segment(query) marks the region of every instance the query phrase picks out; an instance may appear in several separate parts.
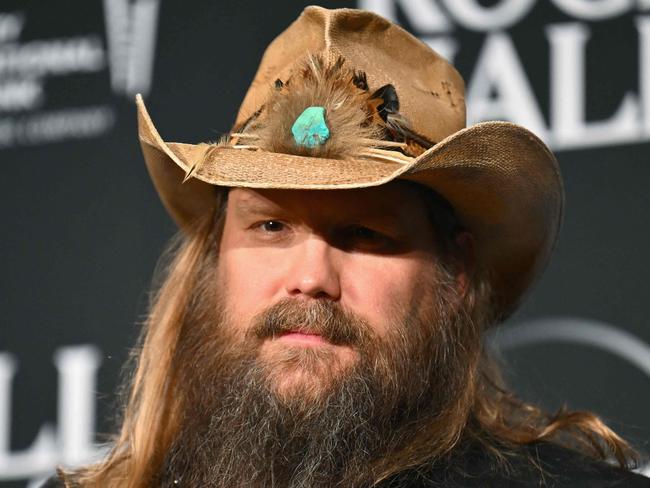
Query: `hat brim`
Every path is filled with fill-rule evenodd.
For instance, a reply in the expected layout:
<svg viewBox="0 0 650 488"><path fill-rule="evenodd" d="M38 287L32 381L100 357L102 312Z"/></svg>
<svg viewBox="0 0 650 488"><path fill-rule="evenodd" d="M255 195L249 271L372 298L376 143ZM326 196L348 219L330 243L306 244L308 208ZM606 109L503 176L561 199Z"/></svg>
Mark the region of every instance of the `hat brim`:
<svg viewBox="0 0 650 488"><path fill-rule="evenodd" d="M155 186L167 210L181 228L187 228L194 219L214 207L214 186L289 189L348 189L378 186L397 179L414 181L432 188L450 202L464 225L475 236L477 264L490 274L498 314L503 318L514 310L531 284L544 268L556 243L563 214L564 194L557 161L545 144L530 131L515 124L497 121L480 123L454 133L408 163L364 160L340 160L222 147L164 142L157 132L140 96L137 100L139 135L146 164ZM186 182L182 183L187 172L198 161L203 161Z"/></svg>

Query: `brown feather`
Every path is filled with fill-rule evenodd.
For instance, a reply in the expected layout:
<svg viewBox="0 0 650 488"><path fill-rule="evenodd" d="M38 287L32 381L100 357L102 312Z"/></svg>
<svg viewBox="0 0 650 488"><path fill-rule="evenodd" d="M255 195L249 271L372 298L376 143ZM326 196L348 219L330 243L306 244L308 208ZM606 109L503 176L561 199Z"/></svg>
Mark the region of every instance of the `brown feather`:
<svg viewBox="0 0 650 488"><path fill-rule="evenodd" d="M332 54L326 57L319 55L308 55L300 67L285 80L278 79L270 86L267 100L253 115L232 129L231 136L223 139L206 153L206 158L220 147L226 146L239 149L259 149L272 152L337 159L371 158L376 160L406 162L413 156L419 155L431 145L426 139L410 130L408 122L399 112L399 100L392 84L384 85L370 94L366 74L351 67L342 56ZM321 106L325 108L325 120L330 132L329 138L322 144L312 148L296 144L291 129L296 120L306 108L311 106ZM194 167L188 171L188 177L198 169Z"/></svg>
<svg viewBox="0 0 650 488"><path fill-rule="evenodd" d="M370 141L382 138L384 130L375 124L368 124L369 115L366 107L368 96L366 91L356 86L354 82L355 73L346 63L344 58L339 56L334 59L328 60L320 56L309 55L299 71L280 87L276 83L265 105L265 110L258 116L244 124L245 130L238 130L255 136L255 145L266 151L338 159L358 158L363 149L376 145ZM325 119L330 132L330 138L323 144L313 148L297 145L292 135L291 128L298 117L309 106L325 106Z"/></svg>

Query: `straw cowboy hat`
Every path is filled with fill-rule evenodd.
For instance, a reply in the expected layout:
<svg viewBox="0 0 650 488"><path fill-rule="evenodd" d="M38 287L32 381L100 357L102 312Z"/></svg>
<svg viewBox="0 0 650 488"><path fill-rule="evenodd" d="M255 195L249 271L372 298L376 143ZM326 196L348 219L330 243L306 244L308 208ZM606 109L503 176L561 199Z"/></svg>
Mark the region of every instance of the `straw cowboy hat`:
<svg viewBox="0 0 650 488"><path fill-rule="evenodd" d="M351 9L330 10L312 5L269 45L237 115L232 131L217 143L195 145L165 142L159 135L139 95L137 99L139 135L146 164L163 203L176 222L186 230L194 218L210 210L215 203L215 186L290 189L346 189L378 186L396 179L410 180L432 188L450 202L465 227L476 237L477 263L491 274L496 310L503 318L512 312L545 265L558 237L564 197L557 161L542 141L525 128L506 122L486 122L465 128L464 81L451 65L422 42L398 26L373 13Z"/></svg>

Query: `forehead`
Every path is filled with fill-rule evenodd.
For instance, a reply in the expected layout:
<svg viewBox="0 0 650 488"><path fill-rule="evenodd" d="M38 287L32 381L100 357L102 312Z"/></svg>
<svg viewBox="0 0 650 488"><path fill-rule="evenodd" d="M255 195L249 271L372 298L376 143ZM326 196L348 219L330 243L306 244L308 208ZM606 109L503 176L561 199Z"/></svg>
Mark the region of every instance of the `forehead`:
<svg viewBox="0 0 650 488"><path fill-rule="evenodd" d="M406 182L392 182L376 187L342 190L292 190L235 188L230 190L228 198L228 210L239 213L248 212L289 211L303 218L320 218L335 219L361 217L368 217L416 221L427 218L424 200L414 184Z"/></svg>

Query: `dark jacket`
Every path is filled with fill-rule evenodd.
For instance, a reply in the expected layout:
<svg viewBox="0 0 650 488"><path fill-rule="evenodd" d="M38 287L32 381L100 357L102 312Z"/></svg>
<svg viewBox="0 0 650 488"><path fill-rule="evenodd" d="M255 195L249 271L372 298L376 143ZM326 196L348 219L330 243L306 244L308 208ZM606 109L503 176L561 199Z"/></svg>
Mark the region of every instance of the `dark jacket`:
<svg viewBox="0 0 650 488"><path fill-rule="evenodd" d="M509 459L508 466L498 468L482 453L478 451L464 453L461 458L456 460L454 470L434 466L400 474L382 484L382 488L547 488L650 488L650 479L630 471L614 467L602 462L596 461L570 450L547 443L537 443L527 447ZM65 486L56 477L52 477L41 488L61 488Z"/></svg>
<svg viewBox="0 0 650 488"><path fill-rule="evenodd" d="M650 478L587 457L574 451L546 442L539 442L522 448L511 456L505 466L497 464L482 451L476 450L465 453L454 463L455 467L451 469L437 468L399 475L386 486L392 488L405 487L432 488L436 487L455 488L606 488L614 487L627 488L650 488Z"/></svg>

